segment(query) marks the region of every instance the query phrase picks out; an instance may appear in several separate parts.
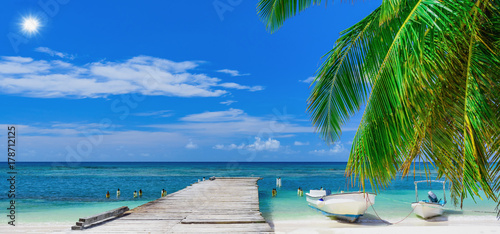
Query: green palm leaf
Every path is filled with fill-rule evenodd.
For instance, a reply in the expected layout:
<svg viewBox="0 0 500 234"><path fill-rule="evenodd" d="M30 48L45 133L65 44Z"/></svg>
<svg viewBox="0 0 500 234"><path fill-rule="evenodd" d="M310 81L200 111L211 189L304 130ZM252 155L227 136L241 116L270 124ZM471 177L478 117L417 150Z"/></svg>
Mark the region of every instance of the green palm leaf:
<svg viewBox="0 0 500 234"><path fill-rule="evenodd" d="M322 0L263 0L258 3L257 9L258 14L263 22L266 24L266 28L271 32L275 31L281 27L286 19L294 16L300 12L313 5L320 5Z"/></svg>
<svg viewBox="0 0 500 234"><path fill-rule="evenodd" d="M346 174L359 181L364 188L367 179L375 189L386 187L401 171L403 176L409 175L413 161L429 162L438 169L438 174L452 182L452 196L457 203L462 203L464 198L478 196L481 189L487 197L497 201L500 188L500 1L494 0L384 0L380 7L358 23L342 32L333 49L327 53L319 70L310 96L308 109L313 123L326 142L330 143L340 138L342 125L365 104L363 117L353 142ZM310 6L321 3L320 1L274 0L261 0L258 6L258 13L268 29L272 32L281 27L285 20Z"/></svg>

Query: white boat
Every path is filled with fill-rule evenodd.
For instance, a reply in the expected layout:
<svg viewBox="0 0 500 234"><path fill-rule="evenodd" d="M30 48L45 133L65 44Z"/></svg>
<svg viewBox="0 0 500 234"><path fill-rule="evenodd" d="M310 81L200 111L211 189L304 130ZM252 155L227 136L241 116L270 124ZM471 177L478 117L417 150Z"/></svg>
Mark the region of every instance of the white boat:
<svg viewBox="0 0 500 234"><path fill-rule="evenodd" d="M375 194L373 193L358 192L340 193L332 194L327 190L310 190L310 192L306 194L306 199L310 207L311 207L320 211L324 214L328 216L334 216L340 219L349 220L347 221L353 222L357 221L359 217L363 215L369 207L375 203Z"/></svg>
<svg viewBox="0 0 500 234"><path fill-rule="evenodd" d="M416 181L415 184L416 198L416 202L411 203L411 206L417 216L421 217L425 219L433 217L442 215L444 211L444 205L446 204L445 187L445 181ZM443 183L443 192L444 200L438 199L436 195L430 190L428 193L429 200L420 200L419 202L418 195L418 184L424 182Z"/></svg>

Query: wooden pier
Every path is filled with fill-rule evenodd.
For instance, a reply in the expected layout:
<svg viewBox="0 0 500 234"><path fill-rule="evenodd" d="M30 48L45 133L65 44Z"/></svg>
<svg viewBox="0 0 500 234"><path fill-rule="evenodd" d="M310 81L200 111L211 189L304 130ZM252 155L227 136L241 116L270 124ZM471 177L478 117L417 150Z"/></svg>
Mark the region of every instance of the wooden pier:
<svg viewBox="0 0 500 234"><path fill-rule="evenodd" d="M145 204L127 212L123 216L92 226L83 230L85 232L115 232L192 233L208 232L215 233L256 232L260 233L273 232L270 226L261 215L259 208L258 186L257 181L261 178L249 177L218 177L213 180L208 180L193 184L184 189Z"/></svg>

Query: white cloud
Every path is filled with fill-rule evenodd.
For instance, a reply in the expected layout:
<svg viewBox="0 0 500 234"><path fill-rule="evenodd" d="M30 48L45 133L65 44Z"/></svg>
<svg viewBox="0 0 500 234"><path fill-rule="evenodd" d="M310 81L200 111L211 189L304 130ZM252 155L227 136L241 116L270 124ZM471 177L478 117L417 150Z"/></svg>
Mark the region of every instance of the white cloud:
<svg viewBox="0 0 500 234"><path fill-rule="evenodd" d="M75 97L79 98L88 97L94 98L129 93L139 93L145 95L157 95L181 97L214 97L221 96L229 92L228 89L242 89L252 91L263 90L262 86L246 86L235 83L222 83L220 79L211 77L205 74L198 74L190 71L197 67L201 62L192 61L176 62L160 58L145 56L137 56L125 61L111 62L98 62L81 65L77 65L55 60L46 61L23 57L0 57L0 87L4 93L23 95L24 96L49 98L58 97Z"/></svg>
<svg viewBox="0 0 500 234"><path fill-rule="evenodd" d="M280 146L280 142L277 140L269 138L267 141L260 141L262 140L258 137L255 137L256 141L253 144L249 145L248 144L248 149L253 149L258 151L267 150L277 150Z"/></svg>
<svg viewBox="0 0 500 234"><path fill-rule="evenodd" d="M197 114L193 114L180 118L185 123L167 124L158 124L142 126L146 127L164 130L178 132L180 131L213 136L215 135L232 136L237 134L242 135L252 134L257 135L265 133L264 137L290 137L289 133L314 133L314 128L311 126L303 126L292 123L288 116L284 115L276 115L268 117L258 117L250 116L240 109L236 109L230 108L230 110L209 112L205 112Z"/></svg>
<svg viewBox="0 0 500 234"><path fill-rule="evenodd" d="M213 147L215 149L220 149L218 150L224 149L224 145L222 144L218 144Z"/></svg>
<svg viewBox="0 0 500 234"><path fill-rule="evenodd" d="M2 56L2 59L8 61L20 63L28 63L33 61L33 59L28 57L11 56Z"/></svg>
<svg viewBox="0 0 500 234"><path fill-rule="evenodd" d="M159 110L161 111L146 112L138 113L134 113L130 115L138 116L142 116L146 117L151 116L165 117L169 117L173 115L172 111L170 110Z"/></svg>
<svg viewBox="0 0 500 234"><path fill-rule="evenodd" d="M293 134L280 134L278 135L273 136L276 138L287 138L294 137L297 135Z"/></svg>
<svg viewBox="0 0 500 234"><path fill-rule="evenodd" d="M253 92L254 91L260 91L264 89L264 87L260 86L248 86L242 85L235 83L229 82L231 83L223 83L219 85L219 86L227 88L237 89L240 90L244 90L246 89Z"/></svg>
<svg viewBox="0 0 500 234"><path fill-rule="evenodd" d="M228 105L228 106L232 104L238 102L233 100L228 100L226 101L220 102L220 104Z"/></svg>
<svg viewBox="0 0 500 234"><path fill-rule="evenodd" d="M65 137L72 136L85 135L106 134L110 133L109 129L120 127L117 125L107 126L107 125L96 123L53 123L48 126L26 125L16 124L15 126L23 135L32 136L40 135L61 136ZM7 125L3 124L0 124L0 128L2 127L7 128Z"/></svg>
<svg viewBox="0 0 500 234"><path fill-rule="evenodd" d="M301 152L302 151L298 151L292 150L290 146L286 146L285 145L284 150L281 151L285 154L297 154Z"/></svg>
<svg viewBox="0 0 500 234"><path fill-rule="evenodd" d="M56 56L62 58L74 59L74 56L70 55L69 54L57 51L51 49L46 47L39 47L35 49L35 51L48 54L49 55L53 57Z"/></svg>
<svg viewBox="0 0 500 234"><path fill-rule="evenodd" d="M185 148L188 149L194 149L198 148L198 145L193 143L192 140L189 140L188 144L186 144Z"/></svg>
<svg viewBox="0 0 500 234"><path fill-rule="evenodd" d="M311 77L306 78L308 79L303 80L299 80L299 82L308 83L308 84L312 83L315 79L316 77L315 76L311 76Z"/></svg>
<svg viewBox="0 0 500 234"><path fill-rule="evenodd" d="M226 145L220 144L218 144L213 147L214 149L225 150L242 149L243 149L247 146L244 144L237 145L235 144Z"/></svg>
<svg viewBox="0 0 500 234"><path fill-rule="evenodd" d="M340 153L344 151L345 149L343 145L340 141L336 141L333 146L328 150L323 150L325 149L319 150L310 151L309 153L313 154L324 155L332 155Z"/></svg>
<svg viewBox="0 0 500 234"><path fill-rule="evenodd" d="M157 157L153 160L157 161L170 156L167 152L172 149L177 147L181 148L188 141L187 137L179 133L161 132L151 132L128 130L126 131L114 131L105 134L88 136L84 134L58 135L59 134L28 135L23 131L22 146L18 149L23 156L22 160L29 161L46 161L72 163L78 163L82 161L106 161L135 160L140 161L142 157ZM139 157L129 157L130 153ZM122 150L117 152L120 146ZM122 156L116 157L117 153ZM39 155L47 155L42 157Z"/></svg>
<svg viewBox="0 0 500 234"><path fill-rule="evenodd" d="M182 121L199 122L217 122L230 121L239 120L242 116L246 115L243 110L230 108L230 109L225 111L205 112L198 114L192 114L181 118Z"/></svg>
<svg viewBox="0 0 500 234"><path fill-rule="evenodd" d="M309 142L305 142L295 141L294 144L296 146L300 146L309 145L310 143Z"/></svg>
<svg viewBox="0 0 500 234"><path fill-rule="evenodd" d="M275 151L279 149L280 147L280 143L277 139L268 138L268 140L264 141L262 141L260 137L255 137L255 141L251 144L247 144L249 145L243 143L239 145L233 144L226 145L220 144L218 144L213 147L214 149L223 150L230 150L239 149L239 150L243 149L251 151Z"/></svg>
<svg viewBox="0 0 500 234"><path fill-rule="evenodd" d="M51 142L47 139L53 139L52 142L57 142L52 146L59 145L63 148L73 142L77 142L88 138L97 139L97 136L102 136L102 140L96 142L90 141L96 147L101 144L112 145L149 147L158 145L177 146L189 140L180 133L164 132L153 132L133 130L117 130L122 126L116 125L111 125L107 123L55 123L48 125L26 125L16 124L15 126L18 131L23 133L23 141L25 146L32 145L40 145L43 149ZM7 128L7 124L0 124L0 128L2 127ZM33 140L28 143L28 138ZM0 136L3 134L0 131ZM41 141L45 139L48 141Z"/></svg>
<svg viewBox="0 0 500 234"><path fill-rule="evenodd" d="M18 57L2 56L0 60L0 75L21 74L27 74L44 73L51 68L52 65L46 61L40 60L42 61L35 61L31 58L22 57Z"/></svg>
<svg viewBox="0 0 500 234"><path fill-rule="evenodd" d="M217 70L217 72L224 73L228 74L232 76L246 76L251 74L248 73L244 74L240 74L239 71L235 70L227 69L220 69L222 70Z"/></svg>

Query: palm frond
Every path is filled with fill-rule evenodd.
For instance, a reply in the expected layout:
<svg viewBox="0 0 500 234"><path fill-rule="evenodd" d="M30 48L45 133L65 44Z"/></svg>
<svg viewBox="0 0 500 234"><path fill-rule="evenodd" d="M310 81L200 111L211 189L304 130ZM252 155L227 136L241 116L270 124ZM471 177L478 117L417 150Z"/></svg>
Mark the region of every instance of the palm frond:
<svg viewBox="0 0 500 234"><path fill-rule="evenodd" d="M439 176L451 181L451 196L456 204L462 204L465 197L478 197L481 189L487 198L500 202L500 1L496 0L383 0L382 5L360 22L342 32L333 49L325 55L325 60L317 73L316 81L308 101L308 108L313 124L328 144L340 138L342 125L366 103L365 110L351 149L346 174L364 187L367 179L375 189L387 186L400 171L404 177L409 175L412 162L419 161L427 162L436 168ZM263 1L259 2L259 14L269 29L273 31L280 27L285 20L319 1Z"/></svg>
<svg viewBox="0 0 500 234"><path fill-rule="evenodd" d="M391 182L403 162L403 156L415 135L415 120L427 115L425 108L426 101L432 101L429 89L424 89L425 85L433 84L434 75L430 74L431 67L424 67L422 63L424 51L427 49L424 44L413 43L423 39L428 28L443 28L452 22L435 21L435 17L449 13L449 9L436 1L415 1L415 5L407 5L402 8L401 16L394 19L380 26L380 30L386 33L375 35L380 38L368 48L370 56L363 65L366 73L370 74L372 85L372 90L360 125L356 134L348 163L348 175L359 176L361 184L367 177L374 186L380 185L384 186ZM426 22L426 24L418 24L414 23L417 18ZM359 165L369 165L360 168Z"/></svg>
<svg viewBox="0 0 500 234"><path fill-rule="evenodd" d="M313 125L317 127L324 139L329 143L333 142L340 137L341 127L355 112L359 111L361 103L364 103L368 95L370 84L362 69L363 59L366 55L366 49L372 39L371 32L377 28L376 20L379 14L378 10L375 11L359 23L345 31L343 35L337 42L334 48L325 56L326 60L318 71L315 85L308 100L309 104L308 109L311 114Z"/></svg>

